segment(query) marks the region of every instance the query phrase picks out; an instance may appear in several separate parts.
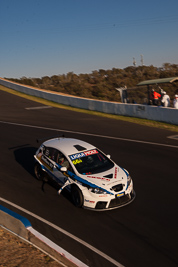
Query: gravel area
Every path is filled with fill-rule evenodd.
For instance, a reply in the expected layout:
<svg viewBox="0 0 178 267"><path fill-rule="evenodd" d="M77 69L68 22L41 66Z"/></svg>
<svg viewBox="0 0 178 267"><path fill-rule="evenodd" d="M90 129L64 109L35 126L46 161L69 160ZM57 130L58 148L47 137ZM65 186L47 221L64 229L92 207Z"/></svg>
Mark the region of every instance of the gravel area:
<svg viewBox="0 0 178 267"><path fill-rule="evenodd" d="M56 267L65 266L60 263L56 261L49 256L39 250L30 244L24 241L20 238L12 233L0 227L0 267L24 267L33 266L38 267L38 266L42 267L45 266Z"/></svg>

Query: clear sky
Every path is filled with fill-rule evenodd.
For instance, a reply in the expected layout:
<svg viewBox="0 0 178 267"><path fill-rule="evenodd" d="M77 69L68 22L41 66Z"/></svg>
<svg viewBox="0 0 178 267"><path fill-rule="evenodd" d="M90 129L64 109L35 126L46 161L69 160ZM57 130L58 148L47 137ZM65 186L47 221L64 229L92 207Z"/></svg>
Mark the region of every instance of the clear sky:
<svg viewBox="0 0 178 267"><path fill-rule="evenodd" d="M77 74L84 73L90 73L95 70L104 69L120 68L122 69L133 65L133 58L135 58L137 66L141 64L141 55L143 55L143 62L145 66L153 65L156 67L161 67L163 63L178 64L178 0L107 0L0 0L0 77L14 78L29 77L38 77L49 76L73 72Z"/></svg>

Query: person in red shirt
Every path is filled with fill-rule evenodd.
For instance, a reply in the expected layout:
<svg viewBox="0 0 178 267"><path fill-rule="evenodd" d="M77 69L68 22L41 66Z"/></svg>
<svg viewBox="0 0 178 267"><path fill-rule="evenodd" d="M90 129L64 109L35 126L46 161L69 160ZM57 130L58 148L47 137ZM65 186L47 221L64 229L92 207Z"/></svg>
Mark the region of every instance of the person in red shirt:
<svg viewBox="0 0 178 267"><path fill-rule="evenodd" d="M150 100L152 100L153 105L156 105L157 107L159 99L161 98L161 94L157 93L153 88L151 91Z"/></svg>

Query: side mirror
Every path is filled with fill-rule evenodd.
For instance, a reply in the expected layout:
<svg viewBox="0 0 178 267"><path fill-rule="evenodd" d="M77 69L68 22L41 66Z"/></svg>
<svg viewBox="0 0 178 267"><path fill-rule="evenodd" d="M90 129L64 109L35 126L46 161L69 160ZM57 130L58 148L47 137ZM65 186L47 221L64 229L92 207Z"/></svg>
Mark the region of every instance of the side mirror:
<svg viewBox="0 0 178 267"><path fill-rule="evenodd" d="M62 172L66 172L67 170L67 168L65 167L61 167L60 170Z"/></svg>
<svg viewBox="0 0 178 267"><path fill-rule="evenodd" d="M111 156L111 155L107 155L107 156L110 160Z"/></svg>

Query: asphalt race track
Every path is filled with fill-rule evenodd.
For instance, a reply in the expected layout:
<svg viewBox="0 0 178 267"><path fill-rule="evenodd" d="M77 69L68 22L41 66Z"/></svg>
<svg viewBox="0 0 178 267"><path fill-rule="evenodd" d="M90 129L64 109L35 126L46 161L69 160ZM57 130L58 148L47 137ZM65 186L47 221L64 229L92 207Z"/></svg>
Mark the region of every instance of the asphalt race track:
<svg viewBox="0 0 178 267"><path fill-rule="evenodd" d="M135 266L140 267L160 266L173 267L178 265L177 251L178 245L177 227L178 223L177 209L178 161L178 141L166 137L178 134L173 132L100 117L56 108L46 108L41 104L0 91L0 138L1 150L0 185L0 197L25 209L28 212L23 212L19 209L3 201L0 204L26 217L35 229L69 252L89 266L118 266L123 265L129 267ZM39 138L58 136L62 134L89 142L95 145L107 154L119 165L129 171L133 179L136 198L131 204L121 208L109 211L99 212L76 208L72 203L69 195L65 191L58 197L56 184L43 183L36 180L33 172L34 154L39 145L35 139ZM60 229L67 231L65 235Z"/></svg>

